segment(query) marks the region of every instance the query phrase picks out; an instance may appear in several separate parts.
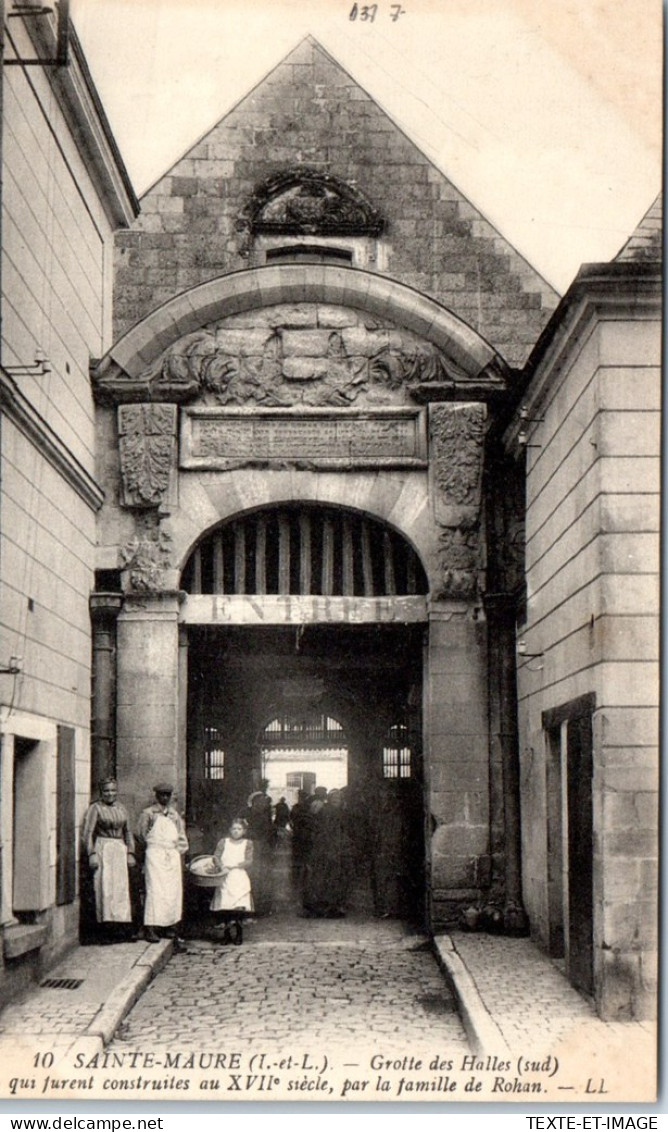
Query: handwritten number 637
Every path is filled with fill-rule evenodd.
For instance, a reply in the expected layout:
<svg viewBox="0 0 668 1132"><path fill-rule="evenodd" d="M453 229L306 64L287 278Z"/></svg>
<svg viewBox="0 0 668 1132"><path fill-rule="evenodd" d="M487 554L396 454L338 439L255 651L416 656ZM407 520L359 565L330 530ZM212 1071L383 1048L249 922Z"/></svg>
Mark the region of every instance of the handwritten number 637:
<svg viewBox="0 0 668 1132"><path fill-rule="evenodd" d="M379 4L365 5L359 6L356 2L350 11L349 18L352 21L358 20L373 23L378 12ZM395 23L404 12L400 4L394 4L390 6L391 12L391 18Z"/></svg>

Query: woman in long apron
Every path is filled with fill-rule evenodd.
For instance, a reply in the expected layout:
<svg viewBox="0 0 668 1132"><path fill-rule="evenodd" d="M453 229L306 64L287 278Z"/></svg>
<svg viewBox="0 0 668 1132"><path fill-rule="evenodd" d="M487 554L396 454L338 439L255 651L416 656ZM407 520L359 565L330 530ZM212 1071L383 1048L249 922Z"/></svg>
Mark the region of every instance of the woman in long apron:
<svg viewBox="0 0 668 1132"><path fill-rule="evenodd" d="M162 782L155 787L156 802L142 811L139 821L137 836L144 850L145 905L144 910L144 934L147 941L158 942L161 935L168 938L176 938L182 915L183 891L182 858L189 847L182 818L172 803L173 786Z"/></svg>
<svg viewBox="0 0 668 1132"><path fill-rule="evenodd" d="M132 916L128 868L135 864L134 844L126 808L117 801L117 782L110 778L100 782L100 798L91 804L86 814L83 829L83 842L93 880L95 910L100 942L112 943L129 938L131 931Z"/></svg>

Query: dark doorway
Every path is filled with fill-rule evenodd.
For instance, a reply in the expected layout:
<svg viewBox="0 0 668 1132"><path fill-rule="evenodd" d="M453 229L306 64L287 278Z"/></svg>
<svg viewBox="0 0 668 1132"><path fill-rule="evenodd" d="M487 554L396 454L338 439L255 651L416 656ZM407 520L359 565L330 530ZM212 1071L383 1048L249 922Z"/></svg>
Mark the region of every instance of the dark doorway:
<svg viewBox="0 0 668 1132"><path fill-rule="evenodd" d="M593 994L593 842L592 819L592 715L587 712L570 719L567 726L569 897L569 952L568 971L570 979L577 988L588 994Z"/></svg>
<svg viewBox="0 0 668 1132"><path fill-rule="evenodd" d="M253 792L265 790L274 805L283 795L292 806L299 786L310 795L320 786L343 787L348 849L346 899L350 914L422 919L424 900L424 819L421 722L423 629L420 625L302 625L295 627L190 627L189 634L188 761L187 815L192 852L210 853L234 816L247 813ZM297 914L300 905L299 870L289 858L294 849L292 822L285 837L276 834L271 860L273 891L263 902L275 912Z"/></svg>
<svg viewBox="0 0 668 1132"><path fill-rule="evenodd" d="M595 696L588 694L543 713L542 719L547 743L546 774L547 804L548 904L550 923L550 952L554 957L566 956L567 974L573 985L586 994L593 994L593 719Z"/></svg>

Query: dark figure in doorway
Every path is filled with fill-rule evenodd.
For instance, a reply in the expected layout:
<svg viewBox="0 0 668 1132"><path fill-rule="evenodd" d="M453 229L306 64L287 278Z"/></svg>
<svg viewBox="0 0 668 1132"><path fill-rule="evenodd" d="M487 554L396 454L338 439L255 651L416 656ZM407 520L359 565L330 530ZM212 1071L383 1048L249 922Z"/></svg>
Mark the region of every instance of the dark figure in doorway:
<svg viewBox="0 0 668 1132"><path fill-rule="evenodd" d="M306 790L300 789L298 793L298 799L290 813L290 822L292 830L292 876L294 889L302 895L307 860L309 855L311 839L311 825L309 817L310 803L310 797Z"/></svg>
<svg viewBox="0 0 668 1132"><path fill-rule="evenodd" d="M249 798L249 807L247 812L248 834L254 845L253 868L253 887L255 910L258 915L268 914L272 911L273 897L274 831L271 810L271 800L264 791L255 791Z"/></svg>
<svg viewBox="0 0 668 1132"><path fill-rule="evenodd" d="M135 865L134 844L126 808L117 801L117 783L112 777L100 783L100 798L91 804L84 819L83 840L93 885L96 921L98 926L97 939L99 943L114 943L129 939L133 933L129 869Z"/></svg>
<svg viewBox="0 0 668 1132"><path fill-rule="evenodd" d="M372 832L372 859L373 863L372 880L375 914L380 917L409 916L416 914L422 883L422 855L419 848L421 815L419 794L413 782L387 781L382 783L378 792Z"/></svg>
<svg viewBox="0 0 668 1132"><path fill-rule="evenodd" d="M307 867L303 901L306 914L316 916L336 917L345 915L345 901L350 878L350 851L345 814L343 810L339 790L331 790L326 801L320 808L317 801L312 807L312 842Z"/></svg>
<svg viewBox="0 0 668 1132"><path fill-rule="evenodd" d="M373 839L369 813L370 809L369 799L357 790L344 787L341 792L347 833L349 857L348 872L351 879L349 894L349 901L366 909L370 898L371 876L371 862L373 850Z"/></svg>
<svg viewBox="0 0 668 1132"><path fill-rule="evenodd" d="M274 827L277 838L281 838L285 836L287 827L290 820L290 810L287 804L285 797L281 797L275 806L274 817Z"/></svg>

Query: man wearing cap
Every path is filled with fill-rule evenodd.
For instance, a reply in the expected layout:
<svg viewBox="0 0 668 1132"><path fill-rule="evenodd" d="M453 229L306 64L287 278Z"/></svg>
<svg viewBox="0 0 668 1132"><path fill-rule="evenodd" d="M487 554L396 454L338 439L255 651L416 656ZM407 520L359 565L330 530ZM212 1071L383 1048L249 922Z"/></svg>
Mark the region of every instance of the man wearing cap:
<svg viewBox="0 0 668 1132"><path fill-rule="evenodd" d="M183 821L172 802L173 786L163 781L154 787L156 802L142 811L137 828L137 838L144 849L145 900L144 919L144 935L147 942L158 942L161 934L171 939L177 937L177 931L182 915L183 884L182 873L182 858L189 847Z"/></svg>

